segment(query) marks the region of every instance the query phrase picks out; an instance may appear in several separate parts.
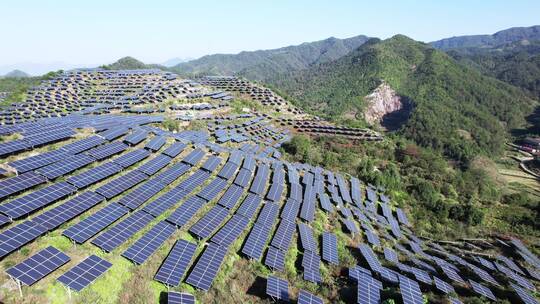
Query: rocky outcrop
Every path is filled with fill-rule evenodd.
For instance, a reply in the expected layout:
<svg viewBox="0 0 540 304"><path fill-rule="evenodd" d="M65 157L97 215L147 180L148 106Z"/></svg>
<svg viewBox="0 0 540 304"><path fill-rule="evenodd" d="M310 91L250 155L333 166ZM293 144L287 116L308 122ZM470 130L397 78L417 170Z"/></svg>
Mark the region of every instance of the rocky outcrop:
<svg viewBox="0 0 540 304"><path fill-rule="evenodd" d="M365 97L366 105L364 112L364 117L367 122L372 125L378 123L382 121L383 117L389 114L401 110L404 106L401 98L387 83L384 82L376 88L373 92Z"/></svg>

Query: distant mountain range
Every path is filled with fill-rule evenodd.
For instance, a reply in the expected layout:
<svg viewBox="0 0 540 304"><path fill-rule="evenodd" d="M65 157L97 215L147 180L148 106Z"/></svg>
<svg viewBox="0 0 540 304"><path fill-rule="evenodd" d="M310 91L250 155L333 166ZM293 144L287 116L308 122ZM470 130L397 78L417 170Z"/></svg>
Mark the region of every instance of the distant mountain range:
<svg viewBox="0 0 540 304"><path fill-rule="evenodd" d="M10 78L26 78L31 76L23 71L15 69L15 70L12 71L4 75L3 77Z"/></svg>

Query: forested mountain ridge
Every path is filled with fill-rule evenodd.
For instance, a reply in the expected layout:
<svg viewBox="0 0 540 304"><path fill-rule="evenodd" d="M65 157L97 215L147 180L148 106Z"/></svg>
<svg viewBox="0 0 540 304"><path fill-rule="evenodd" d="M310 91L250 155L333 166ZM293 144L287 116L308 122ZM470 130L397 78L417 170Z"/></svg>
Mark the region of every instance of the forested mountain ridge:
<svg viewBox="0 0 540 304"><path fill-rule="evenodd" d="M410 100L413 106L410 116L399 132L423 146L444 152L448 157L465 162L480 153L497 155L503 148L508 129L520 127L524 122L524 117L531 112L536 102L528 97L520 90L512 86L482 74L476 70L460 64L445 53L435 49L427 44L415 41L403 35L397 35L389 39L381 41L373 39L349 54L337 60L313 66L308 69L280 75L268 81L274 87L283 92L301 106L310 110L339 120L349 112L362 112L364 105L364 98L384 81L392 87L400 95Z"/></svg>
<svg viewBox="0 0 540 304"><path fill-rule="evenodd" d="M369 38L362 35L344 39L330 38L320 41L305 43L298 45L269 50L245 51L238 54L220 54L208 55L192 61L181 63L171 68L171 70L185 76L210 75L239 75L254 80L263 80L278 74L295 70L304 69L312 65L327 62L340 58L361 45L366 42Z"/></svg>

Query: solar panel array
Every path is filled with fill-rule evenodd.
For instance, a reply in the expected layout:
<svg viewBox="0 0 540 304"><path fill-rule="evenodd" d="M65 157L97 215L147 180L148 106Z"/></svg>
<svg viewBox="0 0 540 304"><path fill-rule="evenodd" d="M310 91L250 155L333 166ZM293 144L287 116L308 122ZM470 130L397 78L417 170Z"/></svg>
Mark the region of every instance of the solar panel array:
<svg viewBox="0 0 540 304"><path fill-rule="evenodd" d="M277 300L289 301L288 282L285 280L274 276L270 276L267 278L266 287L266 294L276 300Z"/></svg>
<svg viewBox="0 0 540 304"><path fill-rule="evenodd" d="M135 212L111 228L97 236L91 243L105 251L110 252L125 242L131 237L150 223L154 218L149 214L141 210Z"/></svg>
<svg viewBox="0 0 540 304"><path fill-rule="evenodd" d="M57 280L66 286L76 291L80 291L94 281L109 269L112 265L111 263L105 260L94 255L92 255L62 275Z"/></svg>
<svg viewBox="0 0 540 304"><path fill-rule="evenodd" d="M184 293L169 291L167 294L167 304L195 304L195 297L192 295L188 293Z"/></svg>
<svg viewBox="0 0 540 304"><path fill-rule="evenodd" d="M121 217L128 213L128 209L116 203L111 203L83 220L67 229L63 233L63 235L78 243L83 243L117 220Z"/></svg>
<svg viewBox="0 0 540 304"><path fill-rule="evenodd" d="M202 255L195 265L193 269L189 275L186 280L187 283L195 287L206 291L210 289L213 281L219 270L227 252L227 248L213 243L209 243L206 247Z"/></svg>
<svg viewBox="0 0 540 304"><path fill-rule="evenodd" d="M142 264L176 231L176 227L164 221L161 221L153 227L125 251L121 255L138 264Z"/></svg>
<svg viewBox="0 0 540 304"><path fill-rule="evenodd" d="M186 272L191 261L195 253L197 246L196 244L183 240L179 240L173 247L167 257L163 262L158 271L154 277L155 280L163 283L169 286L178 286L180 283L182 278Z"/></svg>
<svg viewBox="0 0 540 304"><path fill-rule="evenodd" d="M16 279L26 286L29 286L40 280L60 267L70 261L70 258L62 252L51 246L49 246L20 263L7 269L6 271L11 277Z"/></svg>

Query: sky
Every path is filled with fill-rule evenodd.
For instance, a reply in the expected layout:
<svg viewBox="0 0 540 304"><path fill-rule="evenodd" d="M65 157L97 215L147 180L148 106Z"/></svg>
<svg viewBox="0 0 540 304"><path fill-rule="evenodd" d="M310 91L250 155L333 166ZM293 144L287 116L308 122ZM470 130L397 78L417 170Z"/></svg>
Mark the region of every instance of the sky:
<svg viewBox="0 0 540 304"><path fill-rule="evenodd" d="M361 34L373 37L387 38L397 34L404 34L414 39L427 42L453 36L477 34L490 34L510 27L540 25L540 0L451 0L425 0L365 1L361 0L339 1L298 0L246 1L225 0L219 1L200 0L182 1L94 0L90 1L2 0L0 4L0 72L13 67L50 69L56 66L74 67L89 66L111 63L124 56L132 56L146 63L161 63L172 58L197 58L204 55L218 53L237 53L245 50L270 49L324 39L329 37L346 38Z"/></svg>

